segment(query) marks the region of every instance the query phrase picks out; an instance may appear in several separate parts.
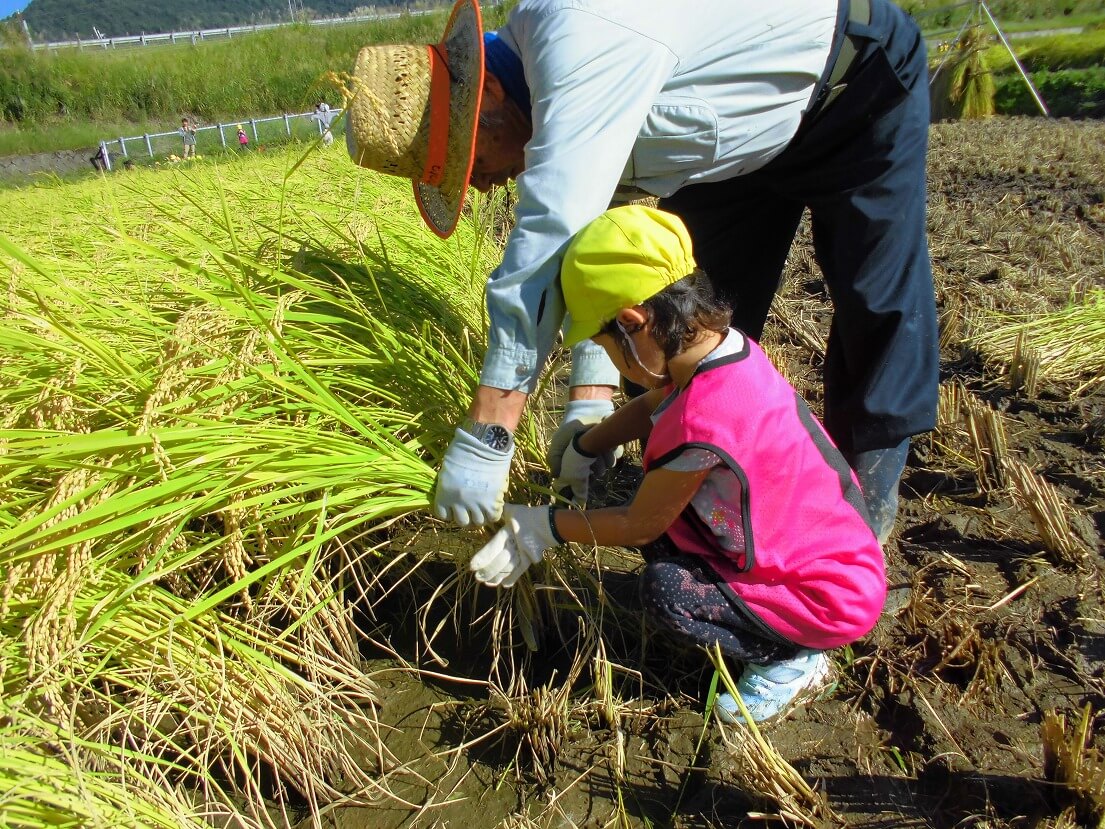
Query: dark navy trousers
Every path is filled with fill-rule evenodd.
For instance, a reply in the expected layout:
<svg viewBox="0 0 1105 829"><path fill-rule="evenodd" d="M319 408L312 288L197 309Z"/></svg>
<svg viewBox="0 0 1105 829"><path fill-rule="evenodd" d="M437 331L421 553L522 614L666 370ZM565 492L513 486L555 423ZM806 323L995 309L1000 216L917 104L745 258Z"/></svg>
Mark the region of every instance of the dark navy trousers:
<svg viewBox="0 0 1105 829"><path fill-rule="evenodd" d="M734 325L759 339L804 207L810 210L816 259L823 272L834 307L824 371L826 428L846 457L902 445L905 438L934 428L938 389L938 342L934 292L926 238L926 158L929 115L926 48L914 21L887 0L872 0L870 24L846 24L860 50L845 79L847 85L826 107L807 116L787 148L764 168L726 181L688 186L661 202L661 207L681 216L692 234L697 261L734 309Z"/></svg>

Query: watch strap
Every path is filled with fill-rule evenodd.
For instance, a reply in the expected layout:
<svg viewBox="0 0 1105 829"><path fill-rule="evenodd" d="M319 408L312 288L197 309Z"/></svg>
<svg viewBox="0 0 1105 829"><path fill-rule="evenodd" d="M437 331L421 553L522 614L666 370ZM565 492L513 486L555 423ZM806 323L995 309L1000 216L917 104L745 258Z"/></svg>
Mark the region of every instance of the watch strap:
<svg viewBox="0 0 1105 829"><path fill-rule="evenodd" d="M501 429L506 433L508 440L508 448L513 447L514 441L514 437L513 432L500 424L486 423L478 421L470 417L465 416L459 425L461 429L474 437L482 443L487 444L486 438L493 429Z"/></svg>

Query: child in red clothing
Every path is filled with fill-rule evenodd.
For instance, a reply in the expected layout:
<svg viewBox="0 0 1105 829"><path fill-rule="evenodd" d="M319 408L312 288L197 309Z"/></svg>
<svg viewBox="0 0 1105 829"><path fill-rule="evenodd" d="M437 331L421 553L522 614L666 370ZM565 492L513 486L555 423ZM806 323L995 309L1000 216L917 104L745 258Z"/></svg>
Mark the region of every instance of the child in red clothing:
<svg viewBox="0 0 1105 829"><path fill-rule="evenodd" d="M644 479L629 505L587 511L506 504L503 529L471 560L477 579L491 586L510 586L549 548L566 541L640 547L666 535L674 554L649 560L640 580L643 605L652 622L703 648L719 645L729 658L746 663L737 687L754 720L763 720L785 711L800 695L824 683L831 666L823 651L853 642L874 627L885 600L884 561L854 475L808 407L752 340L728 326L730 315L694 262L689 235L677 216L635 205L609 210L578 233L565 254L560 279L571 322L564 339L569 346L589 337L602 346L625 378L651 389L575 438L565 453L555 488L585 507L590 478L622 443L645 438ZM719 717L734 721L737 702L726 693L716 703Z"/></svg>

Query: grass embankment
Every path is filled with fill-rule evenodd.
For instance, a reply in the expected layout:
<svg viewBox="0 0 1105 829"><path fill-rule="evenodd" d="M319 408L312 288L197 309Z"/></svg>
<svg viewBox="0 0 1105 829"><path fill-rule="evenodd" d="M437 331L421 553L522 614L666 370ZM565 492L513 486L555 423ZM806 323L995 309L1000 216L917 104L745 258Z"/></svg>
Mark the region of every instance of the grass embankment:
<svg viewBox="0 0 1105 829"><path fill-rule="evenodd" d="M288 112L310 111L320 98L335 104L335 88L324 79L328 72L350 70L359 47L372 42L432 42L440 36L444 15L437 14L334 27L293 26L222 41L117 50L62 50L50 53L13 49L0 50L0 156L93 146L103 138L177 129L183 115L196 116L208 123Z"/></svg>
<svg viewBox="0 0 1105 829"><path fill-rule="evenodd" d="M236 165L148 171L1 192L0 273L8 287L0 304L0 552L4 583L0 612L0 789L0 825L52 825L57 818L103 826L198 826L218 814L239 813L239 826L290 825L290 819L265 815L262 795L278 808L313 807L343 795L370 801L387 787L388 758L377 755L372 683L364 676L348 590L380 563L381 527L426 507L437 459L471 390L482 355L482 287L494 257L493 222L466 220L448 242L424 231L406 185L355 171L333 154L315 153L292 172L297 155L288 150L243 158ZM533 444L522 430L520 464Z"/></svg>
<svg viewBox="0 0 1105 829"><path fill-rule="evenodd" d="M1076 35L1056 35L1015 41L1016 54L1054 117L1105 118L1105 28ZM995 75L997 89L995 99L997 111L1003 114L1036 114L1037 109L1007 50L999 43L989 49L985 57Z"/></svg>
<svg viewBox="0 0 1105 829"><path fill-rule="evenodd" d="M1006 30L1055 28L1077 25L1093 25L1105 20L1105 0L987 0L987 6ZM974 9L972 2L950 3L945 0L900 0L899 5L907 12L919 20L926 31L944 28L958 27Z"/></svg>

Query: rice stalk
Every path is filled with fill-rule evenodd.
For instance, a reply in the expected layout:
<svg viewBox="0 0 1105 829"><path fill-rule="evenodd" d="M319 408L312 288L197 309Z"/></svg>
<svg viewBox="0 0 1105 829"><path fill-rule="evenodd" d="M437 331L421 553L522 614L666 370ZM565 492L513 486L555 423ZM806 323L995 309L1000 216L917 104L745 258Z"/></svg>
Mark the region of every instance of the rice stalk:
<svg viewBox="0 0 1105 829"><path fill-rule="evenodd" d="M11 827L77 826L126 827L130 829L205 829L216 816L214 805L203 810L196 808L185 793L175 786L153 785L140 775L128 774L123 770L95 770L86 760L98 754L106 757L117 751L113 746L74 740L45 723L20 714L17 721L7 710L0 722L0 791L0 825ZM244 822L242 827L259 825Z"/></svg>
<svg viewBox="0 0 1105 829"><path fill-rule="evenodd" d="M1066 513L1070 507L1064 503L1055 487L1034 473L1027 464L1013 458L1007 458L1004 462L1014 501L1030 515L1044 547L1062 563L1071 566L1082 566L1090 552L1071 528Z"/></svg>
<svg viewBox="0 0 1105 829"><path fill-rule="evenodd" d="M815 321L811 320L804 311L801 303L785 299L777 295L771 306L771 314L781 323L791 336L813 355L823 360L825 349L824 336Z"/></svg>
<svg viewBox="0 0 1105 829"><path fill-rule="evenodd" d="M0 507L0 553L7 564L0 622L5 695L23 686L26 712L77 722L86 736L136 747L132 773L159 780L160 763L173 762L175 778L243 794L259 817L265 797L311 804L350 796L371 800L388 793L348 757L375 753L374 691L361 675L352 610L344 592L377 558L378 532L427 505L436 463L482 360L480 295L486 259L463 229L429 261L418 216L382 218L400 198L385 186L375 191L382 210L366 234L335 231L353 226L349 194L313 200L313 215L285 211L253 181L235 193L233 183L165 177L130 193L113 183L88 196L109 201L80 207L81 187L67 190L67 216L111 216L110 231L62 219L47 246L29 225L19 241L0 237L0 262L14 273L0 329L0 400L5 415L0 437L0 478L9 496Z"/></svg>
<svg viewBox="0 0 1105 829"><path fill-rule="evenodd" d="M964 419L974 456L979 491L983 492L1000 489L1005 485L1007 442L1003 422L999 413L970 394L964 401Z"/></svg>
<svg viewBox="0 0 1105 829"><path fill-rule="evenodd" d="M1015 352L1019 337L1028 337L1039 356L1038 378L1070 386L1070 397L1074 399L1100 386L1105 379L1105 291L1098 289L1088 293L1082 301L1055 312L1036 316L1011 317L1006 315L990 314L971 336L972 345L991 359L1008 363Z"/></svg>
<svg viewBox="0 0 1105 829"><path fill-rule="evenodd" d="M722 727L722 741L737 763L737 773L734 783L760 807L774 810L779 818L790 824L818 829L827 825L845 826L843 819L835 813L823 795L812 788L763 735L759 727L751 717L727 667L719 645L708 651L723 684L736 701L744 721L728 728ZM750 813L750 817L769 817L756 813Z"/></svg>
<svg viewBox="0 0 1105 829"><path fill-rule="evenodd" d="M957 41L954 53L933 84L932 97L937 119L971 119L988 118L995 113L994 100L996 88L986 54L988 47L988 36L980 23L967 28Z"/></svg>
<svg viewBox="0 0 1105 829"><path fill-rule="evenodd" d="M1010 390L1014 392L1022 391L1030 399L1036 396L1040 359L1038 351L1028 345L1024 332L1020 332L1017 337L1009 364L1008 371Z"/></svg>
<svg viewBox="0 0 1105 829"><path fill-rule="evenodd" d="M24 659L14 661L7 680L22 683L24 703L48 716L62 718L57 706L43 707L38 701L46 689L61 687L68 691L67 707L79 713L74 717L84 738L105 742L122 738L150 757L189 757L201 774L220 768L241 786L256 769L251 754L272 768L282 785L290 785L310 800L338 795L337 781L373 785L347 758L350 746L371 747L373 688L355 665L300 648L293 639L274 640L266 632L213 611L187 621L191 604L155 587L136 588L106 570L70 603L80 639L53 664L38 667L37 673L23 672ZM22 614L39 615L34 594L13 599L2 629L5 639ZM81 712L96 712L89 720Z"/></svg>
<svg viewBox="0 0 1105 829"><path fill-rule="evenodd" d="M949 352L962 341L965 324L964 312L960 303L948 298L940 310L938 323L939 337L939 348L941 353Z"/></svg>
<svg viewBox="0 0 1105 829"><path fill-rule="evenodd" d="M940 429L962 423L965 401L971 396L961 381L941 383L939 387L937 414L937 428Z"/></svg>
<svg viewBox="0 0 1105 829"><path fill-rule="evenodd" d="M1067 799L1074 801L1073 810L1079 825L1102 826L1105 822L1105 758L1091 745L1093 713L1088 702L1084 707L1079 718L1068 729L1067 715L1052 710L1045 712L1041 728L1041 736L1045 780L1058 785Z"/></svg>

